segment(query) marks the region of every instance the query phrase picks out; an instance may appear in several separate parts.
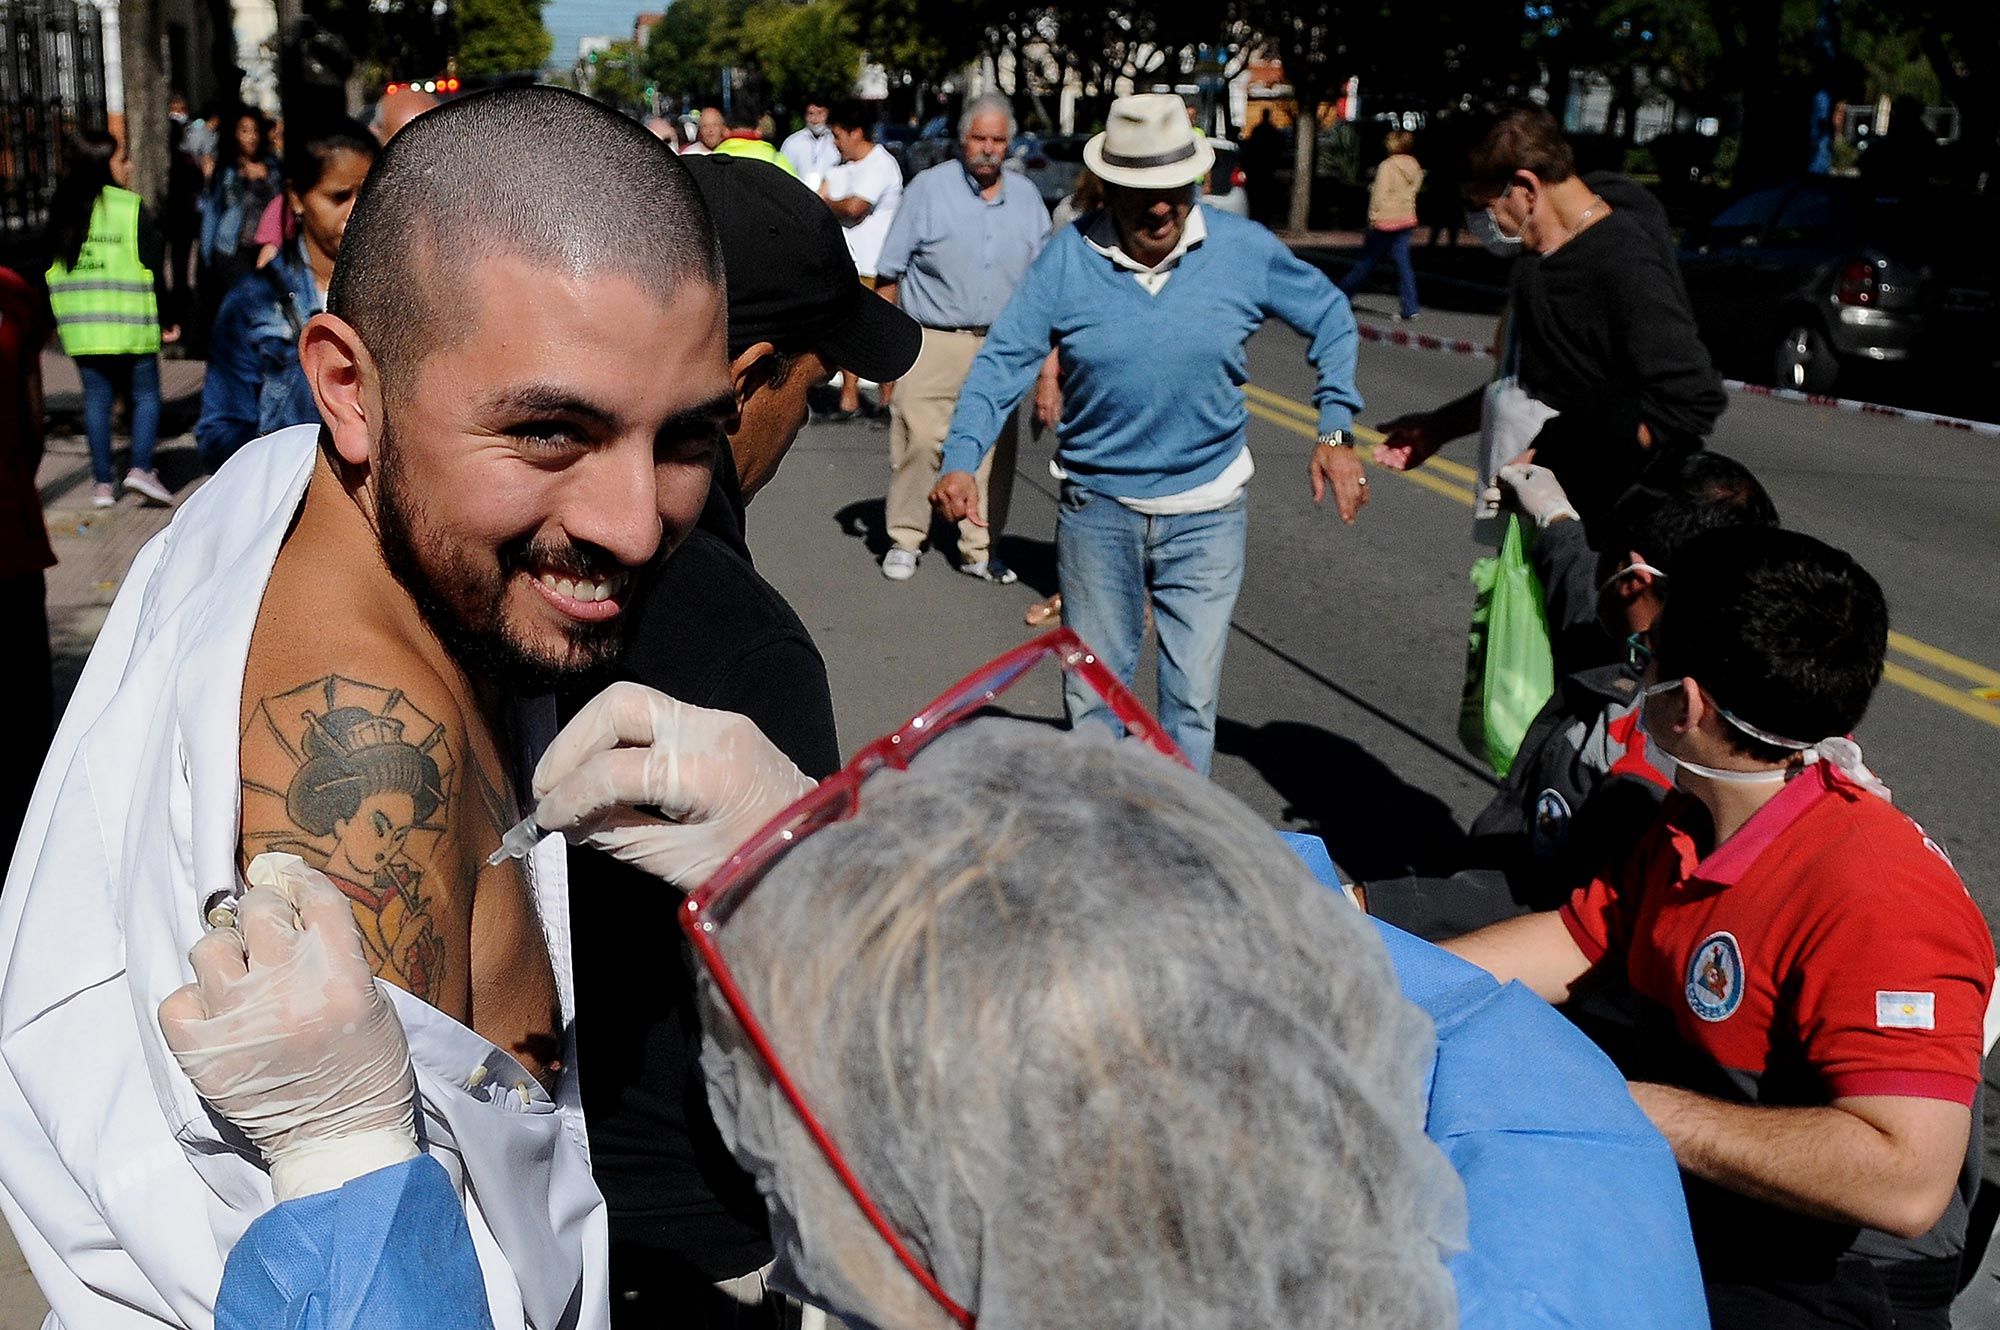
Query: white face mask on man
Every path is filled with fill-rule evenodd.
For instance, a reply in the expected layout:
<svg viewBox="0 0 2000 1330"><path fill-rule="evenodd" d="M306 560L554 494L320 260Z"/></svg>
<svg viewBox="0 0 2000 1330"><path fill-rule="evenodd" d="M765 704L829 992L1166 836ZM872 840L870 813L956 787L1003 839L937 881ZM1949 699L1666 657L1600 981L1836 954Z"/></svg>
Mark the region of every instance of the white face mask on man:
<svg viewBox="0 0 2000 1330"><path fill-rule="evenodd" d="M1714 707L1724 721L1750 738L1798 753L1803 762L1758 770L1736 770L1716 768L1677 757L1661 746L1646 723L1645 704L1649 698L1681 687L1686 679L1671 679L1642 688L1636 700L1638 729L1645 737L1647 762L1676 785L1679 770L1724 784L1755 784L1785 781L1802 768L1824 760L1856 784L1887 801L1891 801L1891 790L1864 763L1859 745L1850 738L1835 735L1815 742L1800 741L1773 734L1747 723L1720 706Z"/></svg>

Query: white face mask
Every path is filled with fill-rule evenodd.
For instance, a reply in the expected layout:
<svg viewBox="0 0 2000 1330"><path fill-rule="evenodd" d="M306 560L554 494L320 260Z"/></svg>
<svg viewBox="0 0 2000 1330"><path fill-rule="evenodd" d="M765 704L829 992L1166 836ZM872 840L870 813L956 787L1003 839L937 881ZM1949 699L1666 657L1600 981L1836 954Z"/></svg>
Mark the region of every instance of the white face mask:
<svg viewBox="0 0 2000 1330"><path fill-rule="evenodd" d="M1678 785L1678 773L1684 770L1694 775L1724 783L1737 784L1758 784L1785 781L1793 772L1789 766L1762 770L1744 771L1715 768L1678 758L1665 750L1651 733L1645 718L1645 705L1648 698L1680 688L1685 680L1675 679L1642 688L1637 699L1637 726L1646 739L1646 760L1671 782Z"/></svg>
<svg viewBox="0 0 2000 1330"><path fill-rule="evenodd" d="M1679 688L1685 680L1674 679L1642 688L1636 700L1637 711L1636 724L1646 740L1646 760L1676 785L1679 770L1722 783L1753 784L1786 780L1803 766L1823 761L1841 772L1848 780L1889 802L1892 792L1864 762L1859 745L1848 737L1834 736L1812 743L1786 738L1750 725L1719 706L1715 708L1726 722L1750 738L1797 752L1803 760L1800 767L1786 766L1749 771L1718 769L1678 758L1659 745L1645 722L1645 702L1649 697Z"/></svg>
<svg viewBox="0 0 2000 1330"><path fill-rule="evenodd" d="M1521 250L1523 243L1521 235L1508 235L1498 225L1490 206L1478 209L1469 209L1466 213L1467 230L1491 253L1504 258L1515 257Z"/></svg>
<svg viewBox="0 0 2000 1330"><path fill-rule="evenodd" d="M1667 576L1663 571L1643 560L1639 560L1620 568L1608 579L1597 587L1596 596L1600 598L1624 578L1634 573L1642 572L1650 575L1657 580L1664 580Z"/></svg>

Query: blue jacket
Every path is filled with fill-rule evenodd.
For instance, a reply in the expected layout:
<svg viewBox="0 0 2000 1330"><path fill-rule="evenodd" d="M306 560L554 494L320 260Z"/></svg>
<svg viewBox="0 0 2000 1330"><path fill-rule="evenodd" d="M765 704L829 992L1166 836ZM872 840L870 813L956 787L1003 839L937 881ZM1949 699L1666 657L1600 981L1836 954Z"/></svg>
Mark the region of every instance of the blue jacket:
<svg viewBox="0 0 2000 1330"><path fill-rule="evenodd" d="M212 472L249 441L288 426L318 422L320 418L298 355L298 331L322 303L299 242L273 260L267 269L246 275L222 301L213 330L203 389L201 413L194 430L202 465ZM289 312L270 278L275 276L292 298Z"/></svg>
<svg viewBox="0 0 2000 1330"><path fill-rule="evenodd" d="M237 187L237 171L233 165L225 167L218 164L214 177L199 199L200 221L198 253L202 263L208 265L235 254L242 234L245 209L251 196ZM277 160L268 158L264 160L274 189L282 192L280 169ZM260 211L269 203L267 198L258 200L255 205Z"/></svg>
<svg viewBox="0 0 2000 1330"><path fill-rule="evenodd" d="M1272 316L1309 338L1308 358L1316 368L1319 430L1347 429L1362 403L1353 382L1359 336L1347 301L1322 272L1300 260L1264 226L1203 207L1206 238L1185 252L1164 287L1155 295L1085 241L1084 232L1099 216L1092 213L1052 237L991 330L958 397L944 448L942 470L972 472L1032 383L1053 346L1063 373L1059 460L1068 477L1088 489L1119 498L1152 498L1180 492L1213 480L1243 451L1249 414L1242 387L1248 377L1246 340Z"/></svg>
<svg viewBox="0 0 2000 1330"><path fill-rule="evenodd" d="M1517 983L1501 986L1474 965L1375 920L1405 997L1427 1011L1438 1033L1425 1130L1459 1172L1467 1195L1469 1248L1450 1260L1463 1330L1702 1330L1710 1324L1677 1167L1665 1141L1638 1109L1614 1065L1556 1011ZM258 1326L329 1330L374 1325L486 1328L486 1305L463 1213L440 1165L422 1157L351 1182L338 1191L286 1202L256 1220L230 1255L218 1301L217 1330ZM1339 881L1324 846L1316 837L1279 833L1323 883Z"/></svg>

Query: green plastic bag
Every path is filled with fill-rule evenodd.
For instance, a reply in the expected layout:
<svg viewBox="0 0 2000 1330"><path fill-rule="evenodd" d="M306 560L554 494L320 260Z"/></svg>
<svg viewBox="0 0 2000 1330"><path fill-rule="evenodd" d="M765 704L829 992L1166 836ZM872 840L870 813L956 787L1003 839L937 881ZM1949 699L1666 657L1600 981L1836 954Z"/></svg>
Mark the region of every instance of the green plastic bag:
<svg viewBox="0 0 2000 1330"><path fill-rule="evenodd" d="M1476 559L1470 574L1475 591L1459 720L1459 738L1473 755L1487 762L1499 777L1507 776L1526 731L1554 691L1554 668L1542 587L1526 555L1520 517L1509 514L1499 555Z"/></svg>

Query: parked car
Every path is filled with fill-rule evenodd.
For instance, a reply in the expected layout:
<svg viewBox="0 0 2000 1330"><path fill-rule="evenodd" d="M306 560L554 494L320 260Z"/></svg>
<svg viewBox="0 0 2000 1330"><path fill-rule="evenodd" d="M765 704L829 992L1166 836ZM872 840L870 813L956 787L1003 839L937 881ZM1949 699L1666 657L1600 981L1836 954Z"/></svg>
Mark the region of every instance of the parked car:
<svg viewBox="0 0 2000 1330"><path fill-rule="evenodd" d="M1037 189L1046 206L1052 211L1061 200L1073 191L1082 168L1082 150L1090 135L1063 135L1041 136L1022 134L1015 142L1010 152L1009 166L1018 168Z"/></svg>
<svg viewBox="0 0 2000 1330"><path fill-rule="evenodd" d="M1719 364L1787 388L1828 393L1859 365L1920 364L1926 371L1989 373L2000 351L1996 322L1995 207L1991 201L1940 192L1908 197L1886 195L1859 179L1810 175L1749 191L1683 238L1682 269L1702 337Z"/></svg>

